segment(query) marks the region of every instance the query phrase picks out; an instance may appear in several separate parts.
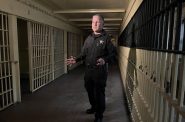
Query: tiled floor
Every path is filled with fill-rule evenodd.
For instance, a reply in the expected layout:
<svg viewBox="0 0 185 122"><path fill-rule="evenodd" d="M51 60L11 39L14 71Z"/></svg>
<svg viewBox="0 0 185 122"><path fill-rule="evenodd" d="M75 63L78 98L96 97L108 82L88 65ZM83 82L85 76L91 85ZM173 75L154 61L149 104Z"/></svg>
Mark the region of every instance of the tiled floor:
<svg viewBox="0 0 185 122"><path fill-rule="evenodd" d="M94 118L94 115L88 115L84 112L89 106L87 95L86 91L85 91L83 78L84 72L84 68L85 67L81 66L63 76L59 78L42 88L35 92L31 94L27 94L22 96L22 102L14 105L0 112L0 122L93 122ZM123 94L122 85L119 74L119 70L117 66L110 67L109 73L106 90L106 110L104 114L104 118L103 122L129 122L129 114L128 114L125 102L126 101Z"/></svg>

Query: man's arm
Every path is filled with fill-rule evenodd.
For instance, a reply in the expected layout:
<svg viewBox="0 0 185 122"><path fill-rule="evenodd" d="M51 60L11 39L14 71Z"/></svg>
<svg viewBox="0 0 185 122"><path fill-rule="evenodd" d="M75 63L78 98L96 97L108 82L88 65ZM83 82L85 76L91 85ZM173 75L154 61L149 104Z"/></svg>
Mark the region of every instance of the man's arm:
<svg viewBox="0 0 185 122"><path fill-rule="evenodd" d="M108 36L106 48L106 53L103 57L104 61L109 63L114 57L115 55L115 48L111 41L111 38L109 37Z"/></svg>

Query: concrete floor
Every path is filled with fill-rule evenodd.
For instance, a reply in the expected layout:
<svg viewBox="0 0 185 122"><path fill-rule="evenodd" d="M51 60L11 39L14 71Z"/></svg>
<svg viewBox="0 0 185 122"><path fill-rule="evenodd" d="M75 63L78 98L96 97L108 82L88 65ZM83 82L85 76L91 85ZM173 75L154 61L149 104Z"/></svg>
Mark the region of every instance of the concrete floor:
<svg viewBox="0 0 185 122"><path fill-rule="evenodd" d="M84 66L81 66L71 71L67 74L61 77L50 83L44 87L31 94L26 94L22 95L22 102L11 106L8 108L0 112L0 122L93 122L94 118L94 115L89 115L85 113L85 110L90 107L88 100L86 91L85 91L83 78L84 72ZM104 114L104 118L103 122L130 122L129 115L126 105L126 101L123 94L122 84L120 79L119 70L117 66L110 67L109 73L106 90L106 110Z"/></svg>

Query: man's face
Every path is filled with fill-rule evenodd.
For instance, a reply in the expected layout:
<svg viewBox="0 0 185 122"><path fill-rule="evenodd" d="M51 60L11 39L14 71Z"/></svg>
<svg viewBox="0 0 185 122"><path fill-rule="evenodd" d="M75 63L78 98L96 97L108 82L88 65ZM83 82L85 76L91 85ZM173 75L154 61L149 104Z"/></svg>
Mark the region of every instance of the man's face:
<svg viewBox="0 0 185 122"><path fill-rule="evenodd" d="M104 23L102 19L98 16L93 16L92 21L92 28L93 32L97 32L97 33L101 31L103 29L103 25Z"/></svg>

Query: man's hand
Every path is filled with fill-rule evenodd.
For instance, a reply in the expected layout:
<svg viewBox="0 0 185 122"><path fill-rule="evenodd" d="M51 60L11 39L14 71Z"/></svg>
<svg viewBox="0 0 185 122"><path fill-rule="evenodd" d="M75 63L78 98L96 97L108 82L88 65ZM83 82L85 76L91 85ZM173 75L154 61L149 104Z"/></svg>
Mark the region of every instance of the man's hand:
<svg viewBox="0 0 185 122"><path fill-rule="evenodd" d="M99 58L97 61L97 65L104 65L105 63L104 59L103 58Z"/></svg>
<svg viewBox="0 0 185 122"><path fill-rule="evenodd" d="M76 63L76 57L70 56L71 57L67 59L67 65L71 66L72 65Z"/></svg>

